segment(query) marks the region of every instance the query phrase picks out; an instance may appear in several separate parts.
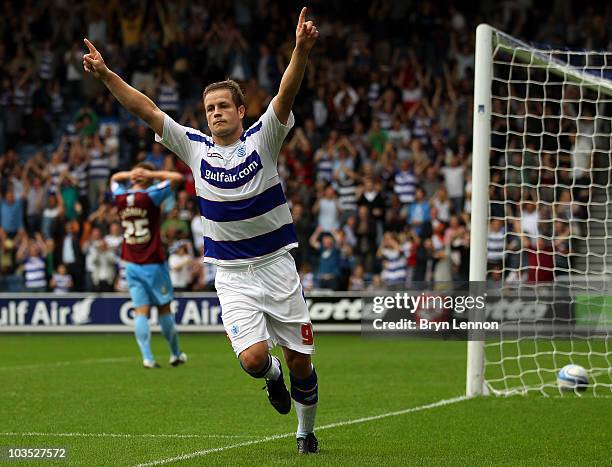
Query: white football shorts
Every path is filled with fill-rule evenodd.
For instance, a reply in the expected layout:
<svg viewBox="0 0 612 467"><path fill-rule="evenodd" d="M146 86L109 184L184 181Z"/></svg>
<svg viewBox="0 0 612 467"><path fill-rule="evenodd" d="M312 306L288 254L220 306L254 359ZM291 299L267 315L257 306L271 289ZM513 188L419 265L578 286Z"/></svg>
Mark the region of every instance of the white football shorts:
<svg viewBox="0 0 612 467"><path fill-rule="evenodd" d="M285 253L260 265L218 267L215 280L215 284L221 307L224 327L237 356L244 350L256 343L267 341L269 348L279 345L304 354L313 354L315 350L310 316L303 294L300 280L293 257L286 251Z"/></svg>

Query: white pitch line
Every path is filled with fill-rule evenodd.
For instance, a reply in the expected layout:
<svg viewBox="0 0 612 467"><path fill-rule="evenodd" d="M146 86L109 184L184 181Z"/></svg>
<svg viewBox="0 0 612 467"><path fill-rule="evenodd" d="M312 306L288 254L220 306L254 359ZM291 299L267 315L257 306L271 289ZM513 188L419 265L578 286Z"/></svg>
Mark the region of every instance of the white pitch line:
<svg viewBox="0 0 612 467"><path fill-rule="evenodd" d="M316 427L317 432L327 429L368 422L385 418L407 414L444 406L467 400L468 396L460 396L455 398L445 399L432 403L392 412L389 412L378 415L343 421ZM268 436L260 439L242 442L225 446L203 450L150 462L138 464L134 467L146 467L165 464L173 462L181 461L203 456L214 453L280 439L295 436L295 432L280 434Z"/></svg>
<svg viewBox="0 0 612 467"><path fill-rule="evenodd" d="M594 395L588 391L585 393L578 393L570 392L566 395L554 395L549 397L556 399L565 399L569 400L584 399L590 400L605 399L612 399L612 395ZM578 397L574 397L575 393Z"/></svg>
<svg viewBox="0 0 612 467"><path fill-rule="evenodd" d="M36 364L23 365L7 366L0 366L0 371L7 370L18 370L37 369L49 367L49 368L67 366L75 364L107 363L115 363L131 361L136 361L136 357L117 357L115 358L109 358L89 359L65 361Z"/></svg>
<svg viewBox="0 0 612 467"><path fill-rule="evenodd" d="M239 435L207 434L142 434L120 433L84 433L80 432L70 433L56 433L34 432L0 432L0 436L13 436L36 437L42 436L55 437L97 437L126 438L181 438L253 438L253 436Z"/></svg>

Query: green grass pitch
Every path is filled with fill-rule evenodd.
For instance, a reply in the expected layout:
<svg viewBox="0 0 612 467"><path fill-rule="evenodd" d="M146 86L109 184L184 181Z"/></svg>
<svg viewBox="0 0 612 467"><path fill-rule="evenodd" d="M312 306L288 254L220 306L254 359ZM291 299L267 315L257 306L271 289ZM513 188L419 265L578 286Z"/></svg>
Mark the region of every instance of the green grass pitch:
<svg viewBox="0 0 612 467"><path fill-rule="evenodd" d="M322 451L317 455L298 457L293 436L263 440L270 436L292 433L296 426L295 413L281 417L269 405L261 381L252 380L240 368L224 335L181 335L181 344L191 358L186 365L175 369L167 365L167 347L160 335L153 335L153 349L163 366L160 370L143 370L132 335L0 335L0 447L68 447L69 459L52 463L62 465L135 465L200 452L197 456L170 465L541 465L609 465L612 433L610 396L597 398L591 396L479 398L346 425L332 426L317 433ZM465 391L466 342L431 340L392 341L366 340L354 335L318 335L315 361L320 383L320 401L317 424L321 426L412 408L459 396ZM40 463L11 462L6 465L40 465Z"/></svg>

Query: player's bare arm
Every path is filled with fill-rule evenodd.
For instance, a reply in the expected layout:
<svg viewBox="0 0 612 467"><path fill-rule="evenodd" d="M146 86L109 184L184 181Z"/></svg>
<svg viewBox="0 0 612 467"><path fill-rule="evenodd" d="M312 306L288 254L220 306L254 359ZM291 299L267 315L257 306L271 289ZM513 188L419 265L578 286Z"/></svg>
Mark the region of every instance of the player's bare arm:
<svg viewBox="0 0 612 467"><path fill-rule="evenodd" d="M122 183L130 180L130 177L132 172L130 171L122 171L116 173L112 175L111 180L111 182Z"/></svg>
<svg viewBox="0 0 612 467"><path fill-rule="evenodd" d="M177 172L171 171L152 171L145 169L141 168L137 168L133 171L139 171L138 175L139 175L150 180L154 180L169 181L174 189L183 181L182 175Z"/></svg>
<svg viewBox="0 0 612 467"><path fill-rule="evenodd" d="M303 78L310 51L319 37L319 33L313 21L306 21L307 8L303 7L300 13L296 30L296 44L289 64L282 77L278 93L272 100L272 105L277 117L282 124L286 124L289 118L290 112Z"/></svg>
<svg viewBox="0 0 612 467"><path fill-rule="evenodd" d="M104 84L123 107L146 122L153 130L156 134L163 135L163 130L164 114L155 104L151 99L125 82L122 78L107 67L101 54L89 40L85 38L84 41L90 52L83 56L83 66L86 72L91 73Z"/></svg>

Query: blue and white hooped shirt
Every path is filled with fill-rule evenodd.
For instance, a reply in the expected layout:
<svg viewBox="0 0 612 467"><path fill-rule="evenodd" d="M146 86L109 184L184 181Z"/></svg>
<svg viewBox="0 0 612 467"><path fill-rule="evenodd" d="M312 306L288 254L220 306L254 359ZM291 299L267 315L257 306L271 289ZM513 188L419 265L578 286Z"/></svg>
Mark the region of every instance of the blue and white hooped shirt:
<svg viewBox="0 0 612 467"><path fill-rule="evenodd" d="M235 143L229 146L219 146L208 136L197 130L179 125L166 114L164 118L163 139L156 135L156 139L179 156L193 171L204 234L204 261L223 266L244 265L272 258L298 246L293 220L282 188L277 170L277 160L283 141L294 124L294 116L291 112L286 126L279 122L271 104L258 121L243 133Z"/></svg>

